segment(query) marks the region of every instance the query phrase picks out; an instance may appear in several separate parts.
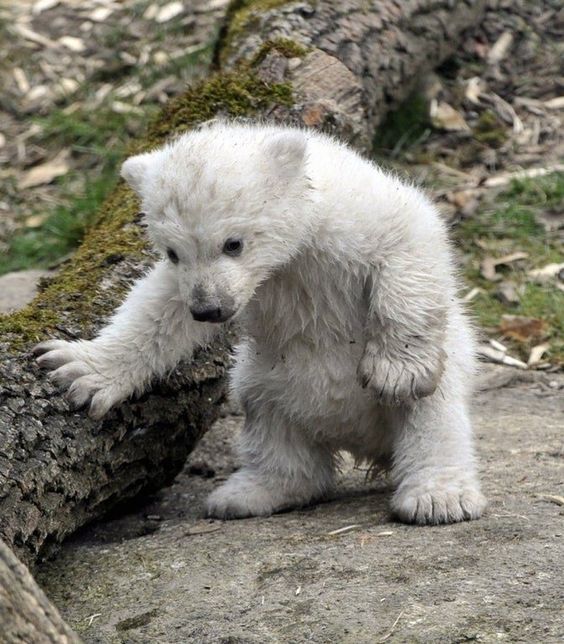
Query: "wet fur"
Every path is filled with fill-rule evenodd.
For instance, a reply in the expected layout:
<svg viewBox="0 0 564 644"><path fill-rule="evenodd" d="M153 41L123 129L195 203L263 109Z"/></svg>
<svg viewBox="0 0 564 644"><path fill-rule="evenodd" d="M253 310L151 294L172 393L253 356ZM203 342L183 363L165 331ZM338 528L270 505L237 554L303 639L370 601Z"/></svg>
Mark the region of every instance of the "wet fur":
<svg viewBox="0 0 564 644"><path fill-rule="evenodd" d="M177 266L164 259L135 288L100 336L91 342L54 341L39 346L40 359L78 404L90 403L91 414L98 417L133 393L139 392L214 335L218 325L194 321L189 313L193 299L219 307L228 301L243 331L231 376L231 390L246 409L246 423L239 442L243 467L208 498L207 513L222 519L266 514L314 502L334 490L337 455L342 449L369 463L388 462L394 487L392 509L401 520L423 524L450 522L479 517L484 505L477 478L468 408L475 368L473 334L458 298L453 259L443 222L422 192L385 172L340 143L313 132L260 126L216 123L183 136L162 149L127 160L121 173L141 196L150 238L163 257L171 246L180 257ZM236 235L245 241L241 257L227 257L220 251L225 239Z"/></svg>

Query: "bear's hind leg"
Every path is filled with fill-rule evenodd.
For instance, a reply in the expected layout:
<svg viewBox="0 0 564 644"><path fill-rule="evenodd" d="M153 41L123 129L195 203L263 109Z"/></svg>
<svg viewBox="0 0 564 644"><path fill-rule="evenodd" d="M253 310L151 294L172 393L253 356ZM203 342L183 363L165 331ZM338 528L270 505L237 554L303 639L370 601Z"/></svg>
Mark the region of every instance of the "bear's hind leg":
<svg viewBox="0 0 564 644"><path fill-rule="evenodd" d="M441 391L437 391L433 396L420 400L410 409L397 409L393 456L392 477L396 487L392 500L392 510L399 519L407 523L428 524L450 523L478 518L485 505L485 500L480 491L473 450L471 425L464 401L443 396Z"/></svg>
<svg viewBox="0 0 564 644"><path fill-rule="evenodd" d="M228 519L255 516L266 516L279 511L306 505L325 496L332 490L334 483L334 457L329 449L313 442L306 431L288 422L277 409L263 407L252 409L248 406L245 425L240 438L239 450L243 466L220 487L211 494L207 502L207 516Z"/></svg>

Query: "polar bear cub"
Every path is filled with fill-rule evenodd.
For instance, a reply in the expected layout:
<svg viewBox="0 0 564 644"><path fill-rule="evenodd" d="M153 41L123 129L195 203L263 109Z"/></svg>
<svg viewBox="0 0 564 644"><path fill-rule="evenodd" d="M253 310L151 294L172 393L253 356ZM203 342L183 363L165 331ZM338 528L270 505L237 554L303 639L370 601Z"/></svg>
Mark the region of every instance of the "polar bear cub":
<svg viewBox="0 0 564 644"><path fill-rule="evenodd" d="M308 504L327 496L333 489L340 450L371 464L386 462L393 483L392 510L399 519L424 525L478 518L485 504L477 478L468 408L475 368L473 335L458 298L452 255L443 221L422 192L387 173L346 146L318 133L282 127L216 122L183 135L158 150L130 158L123 164L122 175L140 197L150 240L163 258L135 286L109 323L93 341L50 341L37 346L40 364L52 370L55 381L67 387L70 400L77 405L89 404L92 417L100 418L114 405L146 389L153 378L162 376L211 338L222 324L237 318L242 332L231 375L231 389L245 409L246 419L239 444L242 467L209 496L207 514L224 519L261 515Z"/></svg>

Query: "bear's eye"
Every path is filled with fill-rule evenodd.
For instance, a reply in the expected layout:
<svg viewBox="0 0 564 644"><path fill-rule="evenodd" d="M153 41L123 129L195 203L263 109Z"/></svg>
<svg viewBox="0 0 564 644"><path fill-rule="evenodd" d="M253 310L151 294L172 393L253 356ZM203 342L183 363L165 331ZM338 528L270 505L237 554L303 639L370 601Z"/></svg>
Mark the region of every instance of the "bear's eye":
<svg viewBox="0 0 564 644"><path fill-rule="evenodd" d="M243 241L240 239L234 238L230 238L225 241L223 248L223 253L232 256L236 256L240 255L243 249Z"/></svg>
<svg viewBox="0 0 564 644"><path fill-rule="evenodd" d="M166 252L169 259L172 263L176 264L179 262L179 258L177 254L173 249L169 248L167 248Z"/></svg>

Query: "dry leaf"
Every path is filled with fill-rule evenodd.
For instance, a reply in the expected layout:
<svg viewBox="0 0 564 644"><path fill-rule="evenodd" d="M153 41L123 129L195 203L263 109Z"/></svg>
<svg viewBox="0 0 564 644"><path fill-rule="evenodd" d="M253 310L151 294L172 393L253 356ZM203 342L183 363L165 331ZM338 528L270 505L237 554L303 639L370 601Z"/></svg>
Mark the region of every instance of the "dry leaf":
<svg viewBox="0 0 564 644"><path fill-rule="evenodd" d="M537 345L532 348L529 355L528 362L527 361L528 366L533 366L537 364L541 361L542 356L550 349L550 343L542 343L544 344Z"/></svg>
<svg viewBox="0 0 564 644"><path fill-rule="evenodd" d="M478 196L479 194L477 190L471 189L463 190L449 192L446 196L449 202L455 205L460 213L465 217L471 217L476 211L479 205Z"/></svg>
<svg viewBox="0 0 564 644"><path fill-rule="evenodd" d="M469 132L470 128L461 113L456 110L446 102L442 101L432 100L430 106L430 118L433 126L438 129L442 129L448 131L462 131Z"/></svg>
<svg viewBox="0 0 564 644"><path fill-rule="evenodd" d="M163 23L168 21L182 13L184 9L183 3L179 1L173 2L163 6L159 9L155 17L155 21L158 23Z"/></svg>
<svg viewBox="0 0 564 644"><path fill-rule="evenodd" d="M497 64L505 58L513 42L513 36L511 32L505 31L501 35L491 48L487 57L487 62L491 65Z"/></svg>
<svg viewBox="0 0 564 644"><path fill-rule="evenodd" d="M74 93L78 89L80 85L75 79L69 78L62 78L59 83L56 87L56 91L57 95L62 96L66 96Z"/></svg>
<svg viewBox="0 0 564 644"><path fill-rule="evenodd" d="M48 215L46 214L38 214L30 216L25 219L25 226L28 228L36 228L42 225L46 219Z"/></svg>
<svg viewBox="0 0 564 644"><path fill-rule="evenodd" d="M143 15L143 19L146 20L153 20L156 16L159 10L159 8L157 4L152 4L148 6Z"/></svg>
<svg viewBox="0 0 564 644"><path fill-rule="evenodd" d="M487 94L487 98L501 120L512 125L512 127L514 134L521 134L524 129L524 125L512 106L506 101L495 93L492 92Z"/></svg>
<svg viewBox="0 0 564 644"><path fill-rule="evenodd" d="M31 42L47 47L55 47L56 43L48 38L20 24L18 24L13 27L14 31L18 32L23 38Z"/></svg>
<svg viewBox="0 0 564 644"><path fill-rule="evenodd" d="M495 349L504 353L508 352L507 351L507 347L500 342L494 339L489 339L489 344Z"/></svg>
<svg viewBox="0 0 564 644"><path fill-rule="evenodd" d="M19 188L24 189L40 185L48 184L56 178L65 174L69 171L70 167L68 163L69 152L65 149L53 159L42 164L38 165L27 171L19 182Z"/></svg>
<svg viewBox="0 0 564 644"><path fill-rule="evenodd" d="M158 51L153 54L153 60L156 65L159 66L165 65L169 60L169 55L162 51Z"/></svg>
<svg viewBox="0 0 564 644"><path fill-rule="evenodd" d="M85 51L86 47L83 41L79 38L71 36L63 36L58 39L58 43L62 45L68 49L76 53L80 53Z"/></svg>
<svg viewBox="0 0 564 644"><path fill-rule="evenodd" d="M527 342L533 339L540 339L546 333L546 322L541 319L522 316L510 315L503 315L499 329L504 336L509 337L520 342Z"/></svg>
<svg viewBox="0 0 564 644"><path fill-rule="evenodd" d="M558 163L546 167L536 168L531 168L527 170L509 173L505 173L491 177L485 180L482 185L486 187L497 187L509 184L515 179L523 179L540 177L545 175L564 171L564 164Z"/></svg>
<svg viewBox="0 0 564 644"><path fill-rule="evenodd" d="M111 105L111 109L116 113L122 114L126 114L130 113L142 115L144 111L140 108L120 101L113 101Z"/></svg>
<svg viewBox="0 0 564 644"><path fill-rule="evenodd" d="M27 94L30 89L30 85L26 75L23 69L17 67L13 69L13 73L14 79L19 90L21 94Z"/></svg>
<svg viewBox="0 0 564 644"><path fill-rule="evenodd" d="M6 143L6 138L4 134L0 132L0 149L4 147Z"/></svg>
<svg viewBox="0 0 564 644"><path fill-rule="evenodd" d="M501 276L496 273L496 263L494 258L490 257L486 257L481 261L480 266L480 272L482 276L486 279L490 281L496 281L501 279Z"/></svg>
<svg viewBox="0 0 564 644"><path fill-rule="evenodd" d="M32 8L32 13L37 15L49 9L53 8L59 4L60 0L39 0L35 2Z"/></svg>
<svg viewBox="0 0 564 644"><path fill-rule="evenodd" d="M549 109L559 110L560 109L564 109L564 96L561 96L548 100L544 102L544 106L548 108Z"/></svg>
<svg viewBox="0 0 564 644"><path fill-rule="evenodd" d="M465 98L471 103L475 105L480 104L480 95L485 91L486 87L484 81L479 77L472 77L466 82L465 93Z"/></svg>
<svg viewBox="0 0 564 644"><path fill-rule="evenodd" d="M528 271L527 274L533 281L543 284L548 282L557 277L559 277L561 272L564 271L564 263L559 264L555 263L550 263L541 268Z"/></svg>
<svg viewBox="0 0 564 644"><path fill-rule="evenodd" d="M482 289L478 287L474 287L462 298L464 302L469 302L471 301L481 293L483 292L483 289Z"/></svg>
<svg viewBox="0 0 564 644"><path fill-rule="evenodd" d="M37 85L30 89L29 93L26 95L25 100L29 103L42 99L50 95L50 91L48 85L39 84L41 85Z"/></svg>
<svg viewBox="0 0 564 644"><path fill-rule="evenodd" d="M504 265L508 265L516 261L523 259L528 258L528 253L521 251L519 251L499 258L485 257L480 264L480 271L483 277L491 281L497 281L501 279L501 276L496 271L497 266Z"/></svg>
<svg viewBox="0 0 564 644"><path fill-rule="evenodd" d="M498 285L495 293L495 297L503 304L511 306L517 306L520 302L520 298L517 292L516 285L512 282L508 281L504 281Z"/></svg>
<svg viewBox="0 0 564 644"><path fill-rule="evenodd" d="M527 364L517 359L507 355L505 351L496 349L486 344L478 347L478 354L487 361L523 369L527 369Z"/></svg>
<svg viewBox="0 0 564 644"><path fill-rule="evenodd" d="M91 12L88 16L89 19L95 22L103 22L114 12L113 8L107 7L98 7Z"/></svg>
<svg viewBox="0 0 564 644"><path fill-rule="evenodd" d="M554 503L560 506L564 506L564 496L559 495L547 494L539 494L538 496L546 500Z"/></svg>

